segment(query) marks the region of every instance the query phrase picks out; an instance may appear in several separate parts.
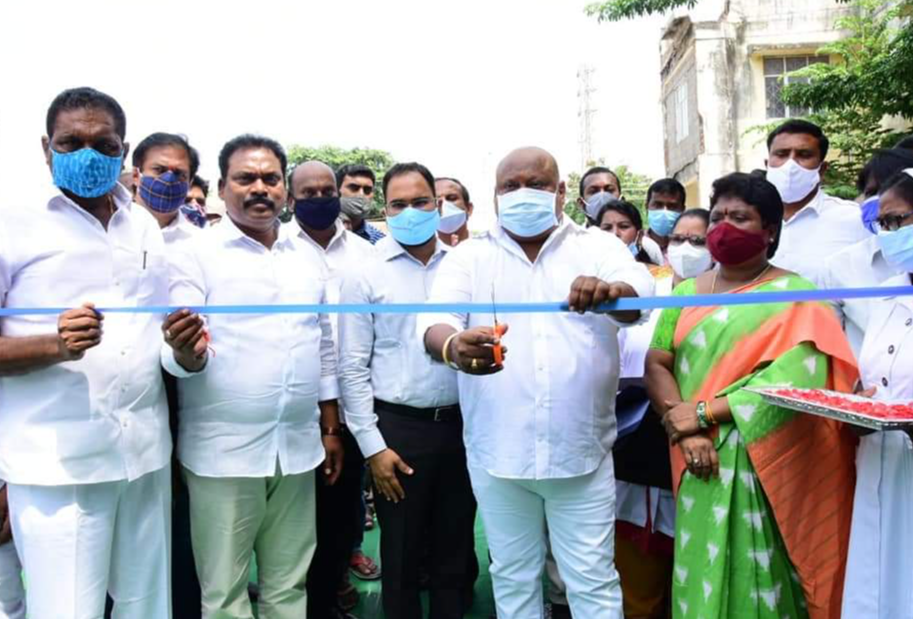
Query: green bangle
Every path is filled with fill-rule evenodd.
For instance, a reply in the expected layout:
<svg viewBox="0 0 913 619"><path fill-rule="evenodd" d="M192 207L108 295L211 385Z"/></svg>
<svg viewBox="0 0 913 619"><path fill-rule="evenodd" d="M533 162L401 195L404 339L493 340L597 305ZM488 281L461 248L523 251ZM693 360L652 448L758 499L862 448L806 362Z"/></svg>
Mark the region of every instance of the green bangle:
<svg viewBox="0 0 913 619"><path fill-rule="evenodd" d="M696 411L698 419L698 424L700 429L704 430L709 428L711 424L709 422L707 416L707 403L704 401L699 401L696 407Z"/></svg>

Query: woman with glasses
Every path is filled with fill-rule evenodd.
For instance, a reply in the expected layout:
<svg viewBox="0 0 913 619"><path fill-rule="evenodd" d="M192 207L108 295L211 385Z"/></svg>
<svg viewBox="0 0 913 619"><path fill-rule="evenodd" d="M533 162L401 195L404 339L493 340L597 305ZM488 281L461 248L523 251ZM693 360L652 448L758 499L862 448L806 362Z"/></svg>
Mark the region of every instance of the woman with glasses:
<svg viewBox="0 0 913 619"><path fill-rule="evenodd" d="M646 362L646 386L655 410L660 411L672 448L672 481L677 493L673 599L673 617L780 619L787 618L833 619L839 612L852 508L854 436L837 422L772 406L747 388L789 383L798 388L851 389L857 375L851 351L833 311L823 303L797 303L663 309ZM707 244L717 268L679 284L673 295L773 292L810 289L811 283L768 262L778 247L783 218L783 203L775 187L760 176L736 173L714 181Z"/></svg>
<svg viewBox="0 0 913 619"><path fill-rule="evenodd" d="M843 610L843 617L889 617L893 619L913 619L913 444L909 433L888 431L871 433L861 438L857 454L857 480ZM913 400L913 296L881 298L871 306L860 357L861 386L866 389L865 394L878 400ZM910 286L913 279L913 167L894 176L881 186L878 215L874 224L882 254L887 262L898 271L896 275L885 282L884 286Z"/></svg>

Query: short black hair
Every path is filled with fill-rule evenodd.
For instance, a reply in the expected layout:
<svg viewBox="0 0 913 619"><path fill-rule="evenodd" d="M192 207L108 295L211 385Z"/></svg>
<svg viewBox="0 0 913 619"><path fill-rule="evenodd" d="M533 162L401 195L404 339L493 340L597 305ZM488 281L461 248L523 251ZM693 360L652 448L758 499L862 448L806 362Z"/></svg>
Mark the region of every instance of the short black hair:
<svg viewBox="0 0 913 619"><path fill-rule="evenodd" d="M632 223L637 231L643 230L643 222L642 217L638 209L632 203L619 199L609 201L598 211L595 223L597 226L601 225L602 219L607 212L612 211L616 212L628 218Z"/></svg>
<svg viewBox="0 0 913 619"><path fill-rule="evenodd" d="M204 179L200 176L195 174L191 182L191 187L199 187L203 191L204 197L208 197L210 184Z"/></svg>
<svg viewBox="0 0 913 619"><path fill-rule="evenodd" d="M584 192L585 182L588 177L595 174L609 174L614 178L618 187L619 193L622 193L622 185L620 179L616 173L607 167L601 166L596 166L588 169L583 175L580 180L578 190L581 197L583 196Z"/></svg>
<svg viewBox="0 0 913 619"><path fill-rule="evenodd" d="M416 162L407 162L405 163L398 163L389 169L384 176L382 183L382 189L385 197L387 194L387 188L391 180L399 176L409 173L417 173L421 175L428 184L432 192L432 196L436 196L435 187L435 178L428 168L423 165Z"/></svg>
<svg viewBox="0 0 913 619"><path fill-rule="evenodd" d="M284 181L288 164L287 160L287 156L282 146L276 141L270 138L263 136L251 134L243 134L228 141L223 147L219 155L219 167L222 180L226 179L229 165L229 161L231 157L236 151L244 149L258 149L263 148L271 150L279 160L282 175Z"/></svg>
<svg viewBox="0 0 913 619"><path fill-rule="evenodd" d="M700 219L709 229L710 219L710 213L707 209L701 208L693 208L685 211L681 214L676 222L675 226L677 226L679 222L687 218Z"/></svg>
<svg viewBox="0 0 913 619"><path fill-rule="evenodd" d="M880 193L880 186L898 171L908 168L913 168L913 152L900 147L895 147L890 149L884 149L877 151L870 159L859 173L856 180L856 186L858 193L865 194L866 190L870 185L870 181L874 181L875 194Z"/></svg>
<svg viewBox="0 0 913 619"><path fill-rule="evenodd" d="M145 158L149 150L160 147L172 146L184 149L188 156L190 168L190 173L191 177L195 176L199 168L200 163L198 152L189 143L186 137L181 135L161 132L156 132L143 139L135 148L132 155L132 164L134 168L141 169L145 162Z"/></svg>
<svg viewBox="0 0 913 619"><path fill-rule="evenodd" d="M471 202L469 193L465 186L462 182L455 178L451 177L439 177L434 180L437 181L449 181L457 184L460 188L461 193L463 200L467 205Z"/></svg>
<svg viewBox="0 0 913 619"><path fill-rule="evenodd" d="M829 140L820 127L813 123L805 120L797 119L790 119L781 124L768 134L767 143L768 152L769 152L776 137L782 134L801 134L813 136L818 141L820 154L822 161L826 158L829 148Z"/></svg>
<svg viewBox="0 0 913 619"><path fill-rule="evenodd" d="M376 185L376 176L373 170L368 166L361 164L346 164L336 169L336 176L337 188L341 188L343 180L346 176L357 177L363 177L370 178L371 182Z"/></svg>
<svg viewBox="0 0 913 619"><path fill-rule="evenodd" d="M898 172L890 178L886 180L883 185L881 193L892 192L905 202L913 209L913 176L909 173L903 170Z"/></svg>
<svg viewBox="0 0 913 619"><path fill-rule="evenodd" d="M684 206L687 198L686 190L682 184L677 180L673 178L665 178L656 181L650 185L647 191L645 202L645 207L648 207L654 193L672 195L680 197L681 204Z"/></svg>
<svg viewBox="0 0 913 619"><path fill-rule="evenodd" d="M736 172L722 177L713 182L710 203L710 212L723 197L737 198L756 209L759 214L764 227L776 227L775 237L767 252L768 259L775 254L779 244L781 234L784 210L783 203L778 191L774 185L758 174L749 174Z"/></svg>
<svg viewBox="0 0 913 619"><path fill-rule="evenodd" d="M46 130L48 138L52 137L57 118L61 112L79 109L99 109L109 113L114 121L115 130L122 140L126 137L126 119L124 111L118 102L109 95L89 87L80 87L65 90L56 96L48 108L46 119Z"/></svg>
<svg viewBox="0 0 913 619"><path fill-rule="evenodd" d="M913 134L906 136L897 142L894 146L894 148L898 148L910 150L913 150Z"/></svg>

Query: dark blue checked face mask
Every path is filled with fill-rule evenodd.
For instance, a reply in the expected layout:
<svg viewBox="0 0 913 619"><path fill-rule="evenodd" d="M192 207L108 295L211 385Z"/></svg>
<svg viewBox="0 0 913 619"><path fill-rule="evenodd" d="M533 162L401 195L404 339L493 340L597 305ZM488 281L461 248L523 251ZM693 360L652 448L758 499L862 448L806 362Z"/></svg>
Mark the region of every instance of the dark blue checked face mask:
<svg viewBox="0 0 913 619"><path fill-rule="evenodd" d="M104 155L91 148L87 147L76 151L64 153L51 149L51 163L53 179L56 186L83 198L97 198L109 193L117 183L122 166L123 156L119 155L115 157Z"/></svg>
<svg viewBox="0 0 913 619"><path fill-rule="evenodd" d="M188 182L180 179L177 174L169 170L158 177L142 176L138 191L145 205L156 212L165 213L173 213L185 204L189 188Z"/></svg>

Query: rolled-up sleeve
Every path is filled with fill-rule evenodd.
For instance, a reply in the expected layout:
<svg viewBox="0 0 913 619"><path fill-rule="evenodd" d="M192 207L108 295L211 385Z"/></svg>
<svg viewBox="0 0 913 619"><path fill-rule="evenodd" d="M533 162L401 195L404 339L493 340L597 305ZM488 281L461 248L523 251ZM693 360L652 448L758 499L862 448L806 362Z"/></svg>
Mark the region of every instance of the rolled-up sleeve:
<svg viewBox="0 0 913 619"><path fill-rule="evenodd" d="M616 238L610 235L606 235L605 251L599 251L602 258L598 265L597 277L606 282L620 282L630 285L634 290L639 298L648 298L654 296L655 288L654 278L650 273L646 266L636 261L627 248ZM614 317L608 315L609 319L619 327L627 327L646 322L650 315L650 310L642 310L637 321L629 323L617 321Z"/></svg>
<svg viewBox="0 0 913 619"><path fill-rule="evenodd" d="M368 458L386 449L386 444L377 425L377 417L374 411L374 394L372 385L370 364L374 346L374 316L370 313L344 313L339 316L339 381L346 406L346 423L358 443L364 457ZM340 300L341 304L364 304L373 303L370 282L365 274L346 278L341 291Z"/></svg>
<svg viewBox="0 0 913 619"><path fill-rule="evenodd" d="M183 250L173 252L168 257L169 281L169 305L181 308L202 306L206 304L206 296L204 275L195 251L188 248ZM185 378L193 376L205 371L210 364L208 363L198 372L192 372L187 370L176 361L173 350L167 343L163 342L161 350L161 359L162 367L170 374L178 378Z"/></svg>

